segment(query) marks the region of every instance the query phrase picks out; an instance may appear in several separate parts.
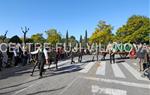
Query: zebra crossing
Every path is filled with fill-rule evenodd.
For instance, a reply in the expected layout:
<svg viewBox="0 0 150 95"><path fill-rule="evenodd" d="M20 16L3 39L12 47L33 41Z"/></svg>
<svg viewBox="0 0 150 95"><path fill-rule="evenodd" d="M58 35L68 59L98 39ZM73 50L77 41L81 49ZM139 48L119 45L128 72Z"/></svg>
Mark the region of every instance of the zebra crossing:
<svg viewBox="0 0 150 95"><path fill-rule="evenodd" d="M123 78L127 78L126 77L122 71L121 70L119 66L117 65L119 64L113 64L111 65L114 73L115 77Z"/></svg>
<svg viewBox="0 0 150 95"><path fill-rule="evenodd" d="M149 79L145 78L144 78L140 75L142 74L135 69L137 68L132 67L134 66L128 65L131 63L123 62L120 63L116 64L118 63L113 64L107 63L106 61L102 61L98 63L100 65L96 68L93 69L97 69L96 70L95 74L99 76L99 75L102 76L106 76L106 72L107 70L112 68L112 72L109 72L114 75L115 78L120 78L124 79L128 78L127 74L125 74L126 72L121 69L120 66L121 64L123 68L124 69L126 70L137 80L147 81ZM90 72L91 68L93 67L96 62L89 62L89 63L85 65L81 71L78 72L82 73L86 73ZM111 65L109 66L111 68L108 68L108 66L105 65ZM134 65L137 63L132 64Z"/></svg>
<svg viewBox="0 0 150 95"><path fill-rule="evenodd" d="M80 71L78 72L83 73L88 73L89 70L93 67L95 62L90 62L90 64L88 64Z"/></svg>
<svg viewBox="0 0 150 95"><path fill-rule="evenodd" d="M97 69L96 74L97 75L105 75L106 63L104 60L102 63L101 61L101 63Z"/></svg>

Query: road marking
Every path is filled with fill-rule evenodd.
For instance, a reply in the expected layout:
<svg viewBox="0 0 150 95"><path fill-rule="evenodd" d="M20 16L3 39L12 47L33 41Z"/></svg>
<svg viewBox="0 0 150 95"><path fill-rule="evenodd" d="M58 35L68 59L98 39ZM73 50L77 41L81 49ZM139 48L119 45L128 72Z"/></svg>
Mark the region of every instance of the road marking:
<svg viewBox="0 0 150 95"><path fill-rule="evenodd" d="M123 78L127 78L125 76L118 65L119 64L111 64L115 77Z"/></svg>
<svg viewBox="0 0 150 95"><path fill-rule="evenodd" d="M103 78L89 77L80 77L82 78L90 80L99 81L109 83L113 83L125 86L135 87L142 88L150 89L150 84L146 84L138 83L128 82L116 80L108 79Z"/></svg>
<svg viewBox="0 0 150 95"><path fill-rule="evenodd" d="M118 89L106 88L102 88L96 85L92 85L92 91L93 95L96 95L96 93L99 94L97 93L101 94L114 95L127 95L127 91Z"/></svg>
<svg viewBox="0 0 150 95"><path fill-rule="evenodd" d="M100 66L97 68L96 75L105 75L106 62L105 61L101 61Z"/></svg>
<svg viewBox="0 0 150 95"><path fill-rule="evenodd" d="M149 81L145 78L141 77L141 74L136 70L125 62L123 62L122 64L134 77L138 80L140 80Z"/></svg>
<svg viewBox="0 0 150 95"><path fill-rule="evenodd" d="M92 68L95 63L96 62L89 62L83 69L78 72L82 73L86 73Z"/></svg>

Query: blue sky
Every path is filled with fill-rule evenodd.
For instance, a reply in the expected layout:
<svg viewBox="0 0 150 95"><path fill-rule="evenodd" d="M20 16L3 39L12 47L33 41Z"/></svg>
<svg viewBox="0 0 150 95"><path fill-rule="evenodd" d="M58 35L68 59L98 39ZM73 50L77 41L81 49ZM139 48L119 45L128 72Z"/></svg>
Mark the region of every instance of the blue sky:
<svg viewBox="0 0 150 95"><path fill-rule="evenodd" d="M73 35L77 37L78 40L80 35L84 35L86 28L88 32L88 36L90 36L94 31L99 20L103 20L112 25L114 28L113 32L114 32L121 26L126 23L127 20L130 16L135 15L143 15L149 17L150 17L150 4L149 0L0 0L0 35L4 34L7 29L8 33L7 37L11 37L14 35L18 35L22 37L23 37L23 33L21 31L21 27L22 27L26 26L30 28L30 30L27 35L29 38L32 34L39 33L44 33L44 31L52 28L56 28L62 35L63 36L65 36L67 30L69 31L69 35ZM45 33L43 37L46 37Z"/></svg>

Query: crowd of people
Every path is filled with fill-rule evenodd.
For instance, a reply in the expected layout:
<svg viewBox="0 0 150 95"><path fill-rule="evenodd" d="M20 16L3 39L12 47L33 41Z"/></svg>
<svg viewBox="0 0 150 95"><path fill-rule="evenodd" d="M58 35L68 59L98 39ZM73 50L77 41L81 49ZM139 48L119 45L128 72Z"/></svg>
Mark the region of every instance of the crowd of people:
<svg viewBox="0 0 150 95"><path fill-rule="evenodd" d="M112 43L107 45L106 49L104 49L105 53L103 55L102 53L104 52L100 51L99 47L96 47L97 50L93 50L91 51L87 49L81 48L83 49L78 49L76 52L72 47L70 52L66 52L62 49L64 48L57 48L59 49L53 48L49 53L48 50L46 48L42 47L40 47L35 51L30 52L25 49L23 50L17 48L19 47L14 48L13 51L13 52L6 51L8 52L1 52L0 50L0 71L1 71L3 67L8 67L21 65L24 66L30 63L32 63L34 62L35 64L32 71L31 75L32 77L35 68L38 67L39 71L40 78L42 78L42 74L45 70L44 68L44 64L48 64L49 66L50 67L52 63L56 64L56 69L58 69L58 60L62 60L65 58L69 58L71 59L70 63L73 64L75 63L74 58L74 57L78 56L78 62L82 62L82 56L86 54L90 54L93 55L92 59L90 60L94 61L94 57L96 56L96 60L99 61L99 57L100 53L103 57L102 58L104 61L107 54L109 54L110 58L110 62L111 64L115 63L115 55L116 55L118 51L115 49L113 47L114 44ZM132 45L137 48L133 48L133 50L135 53L135 54L134 58L138 58L139 60L138 66L139 66L139 72L147 70L150 66L150 47L147 46L149 45L144 44L134 45L136 44Z"/></svg>

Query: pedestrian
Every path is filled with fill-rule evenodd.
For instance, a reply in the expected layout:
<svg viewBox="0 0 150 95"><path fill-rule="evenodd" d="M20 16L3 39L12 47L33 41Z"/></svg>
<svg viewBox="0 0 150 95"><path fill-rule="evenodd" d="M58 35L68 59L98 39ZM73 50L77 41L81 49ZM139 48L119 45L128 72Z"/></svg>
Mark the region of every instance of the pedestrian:
<svg viewBox="0 0 150 95"><path fill-rule="evenodd" d="M6 67L8 66L8 57L7 52L3 52L2 55L3 53L3 58L2 62L5 68Z"/></svg>
<svg viewBox="0 0 150 95"><path fill-rule="evenodd" d="M144 70L143 66L145 55L147 54L146 45L144 44L145 45L141 44L140 43L139 49L137 53L137 57L139 58L139 70L140 72Z"/></svg>
<svg viewBox="0 0 150 95"><path fill-rule="evenodd" d="M16 48L18 47L14 48L13 53L14 62L14 66L17 66L19 62L19 50Z"/></svg>
<svg viewBox="0 0 150 95"><path fill-rule="evenodd" d="M0 52L0 72L2 69L2 65L3 55L1 51Z"/></svg>
<svg viewBox="0 0 150 95"><path fill-rule="evenodd" d="M71 64L75 63L74 58L74 52L72 47L70 52L71 56Z"/></svg>
<svg viewBox="0 0 150 95"><path fill-rule="evenodd" d="M81 52L78 48L78 62L82 62L82 56L84 52L84 49L81 49Z"/></svg>
<svg viewBox="0 0 150 95"><path fill-rule="evenodd" d="M143 71L147 68L149 67L149 54L148 56L149 50L148 48L145 43L143 46L143 53L142 53L144 57L143 62Z"/></svg>
<svg viewBox="0 0 150 95"><path fill-rule="evenodd" d="M41 46L37 51L33 52L30 53L33 54L38 54L37 60L38 59L37 61L38 63L36 63L36 67L37 65L38 64L39 66L39 77L40 75L39 79L43 77L43 72L45 71L44 66L44 64L48 64L48 56L46 48L45 50L42 44L42 48ZM33 69L34 69L34 68L33 67Z"/></svg>
<svg viewBox="0 0 150 95"><path fill-rule="evenodd" d="M113 63L115 63L115 51L116 53L115 47L115 43L109 43L107 47L107 51L109 52L110 57L110 61L111 65Z"/></svg>
<svg viewBox="0 0 150 95"><path fill-rule="evenodd" d="M22 55L22 65L25 66L27 64L28 60L28 55L27 51L24 51Z"/></svg>
<svg viewBox="0 0 150 95"><path fill-rule="evenodd" d="M57 71L58 69L58 61L60 58L60 51L58 50L56 51L54 51L54 55L55 59L54 58L54 63L56 66Z"/></svg>
<svg viewBox="0 0 150 95"><path fill-rule="evenodd" d="M96 56L97 61L99 61L99 45L98 47L97 45Z"/></svg>

